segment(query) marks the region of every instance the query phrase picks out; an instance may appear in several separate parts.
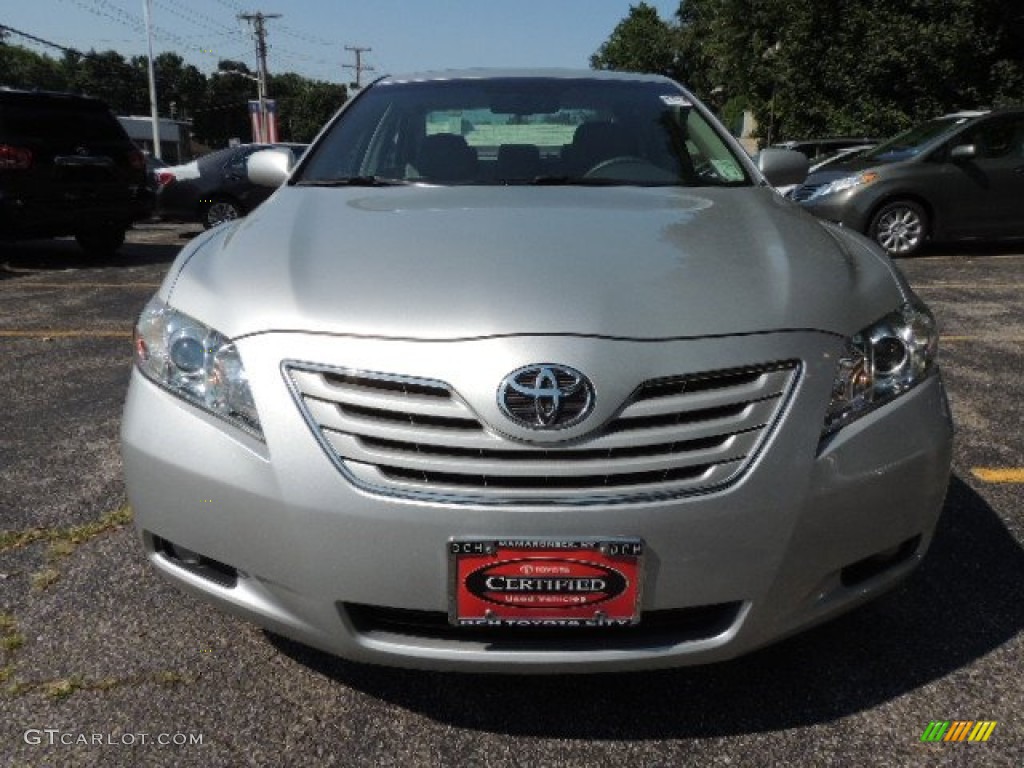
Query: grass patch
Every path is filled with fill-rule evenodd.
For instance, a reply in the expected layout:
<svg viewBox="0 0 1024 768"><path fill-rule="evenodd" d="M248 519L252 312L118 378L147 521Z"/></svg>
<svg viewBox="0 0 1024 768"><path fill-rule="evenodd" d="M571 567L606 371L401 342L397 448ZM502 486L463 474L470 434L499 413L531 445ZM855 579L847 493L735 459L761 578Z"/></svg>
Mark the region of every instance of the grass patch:
<svg viewBox="0 0 1024 768"><path fill-rule="evenodd" d="M77 546L101 534L118 529L130 523L133 517L131 507L126 506L108 513L94 521L65 528L49 528L39 527L17 531L0 531L0 552L24 547L39 541L51 542L50 556L63 557L72 553Z"/></svg>
<svg viewBox="0 0 1024 768"><path fill-rule="evenodd" d="M63 699L81 691L91 691L104 692L115 688L137 686L153 683L164 686L173 686L194 683L199 677L172 671L162 671L154 673L120 678L110 676L94 680L77 675L54 679L34 682L13 680L3 691L11 698L35 692L52 699ZM13 679L14 667L0 667L0 684Z"/></svg>
<svg viewBox="0 0 1024 768"><path fill-rule="evenodd" d="M76 676L59 679L43 683L42 688L44 695L50 698L60 699L65 698L71 695L76 691L85 687L82 679Z"/></svg>
<svg viewBox="0 0 1024 768"><path fill-rule="evenodd" d="M3 653L5 663L9 662L9 657L19 648L23 646L25 641L23 636L18 632L15 618L10 614L0 612L0 649Z"/></svg>
<svg viewBox="0 0 1024 768"><path fill-rule="evenodd" d="M48 568L41 571L34 573L31 578L31 585L33 590L39 592L44 591L55 583L60 579L60 572L52 568Z"/></svg>

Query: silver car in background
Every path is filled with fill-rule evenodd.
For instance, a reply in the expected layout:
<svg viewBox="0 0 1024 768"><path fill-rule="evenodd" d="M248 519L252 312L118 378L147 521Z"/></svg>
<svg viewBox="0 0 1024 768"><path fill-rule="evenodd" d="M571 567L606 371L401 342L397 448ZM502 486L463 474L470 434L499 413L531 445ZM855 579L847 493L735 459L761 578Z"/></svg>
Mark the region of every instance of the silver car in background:
<svg viewBox="0 0 1024 768"><path fill-rule="evenodd" d="M937 331L933 317L882 251L863 237L809 216L768 186L799 181L807 162L777 149L751 161L692 94L662 76L589 72L470 71L383 78L348 103L293 170L289 154L269 149L250 158L249 177L281 189L248 217L202 234L184 248L139 320L122 436L127 489L151 565L180 586L279 634L356 661L422 668L496 672L582 672L666 667L732 658L856 606L893 586L925 556L943 505L951 456L951 419L936 361Z"/></svg>

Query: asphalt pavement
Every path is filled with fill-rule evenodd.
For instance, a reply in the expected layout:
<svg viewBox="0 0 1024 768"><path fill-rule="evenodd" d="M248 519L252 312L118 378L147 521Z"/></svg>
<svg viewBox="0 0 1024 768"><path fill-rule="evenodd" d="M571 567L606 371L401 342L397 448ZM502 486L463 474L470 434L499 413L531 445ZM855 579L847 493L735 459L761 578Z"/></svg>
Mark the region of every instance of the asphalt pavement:
<svg viewBox="0 0 1024 768"><path fill-rule="evenodd" d="M894 592L840 619L730 663L662 672L574 677L509 677L411 672L351 664L278 638L177 591L146 565L130 522L118 452L119 418L130 370L131 324L195 228L151 224L133 232L120 256L101 262L82 255L72 240L0 246L0 633L0 764L20 766L606 766L964 766L1024 766L1024 412L1021 384L1024 374L1024 245L943 248L898 264L938 316L942 333L942 361L957 425L954 471L936 539L922 566ZM933 721L996 722L987 742L921 741Z"/></svg>

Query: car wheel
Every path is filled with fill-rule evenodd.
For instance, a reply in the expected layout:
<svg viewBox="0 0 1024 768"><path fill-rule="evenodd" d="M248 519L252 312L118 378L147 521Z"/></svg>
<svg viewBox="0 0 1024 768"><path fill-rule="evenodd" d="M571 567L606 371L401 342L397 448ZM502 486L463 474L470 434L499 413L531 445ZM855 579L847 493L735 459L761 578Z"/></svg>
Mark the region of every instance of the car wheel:
<svg viewBox="0 0 1024 768"><path fill-rule="evenodd" d="M869 232L871 237L891 255L898 256L913 256L921 250L927 238L928 230L928 216L923 207L917 203L910 201L896 201L887 204L877 211L872 220Z"/></svg>
<svg viewBox="0 0 1024 768"><path fill-rule="evenodd" d="M232 201L221 199L217 199L209 203L204 209L202 215L202 223L204 227L208 229L225 222L234 220L245 214L238 204Z"/></svg>
<svg viewBox="0 0 1024 768"><path fill-rule="evenodd" d="M110 227L81 231L75 235L76 240L81 248L88 254L94 256L109 256L113 254L123 245L125 238L125 229L119 225Z"/></svg>

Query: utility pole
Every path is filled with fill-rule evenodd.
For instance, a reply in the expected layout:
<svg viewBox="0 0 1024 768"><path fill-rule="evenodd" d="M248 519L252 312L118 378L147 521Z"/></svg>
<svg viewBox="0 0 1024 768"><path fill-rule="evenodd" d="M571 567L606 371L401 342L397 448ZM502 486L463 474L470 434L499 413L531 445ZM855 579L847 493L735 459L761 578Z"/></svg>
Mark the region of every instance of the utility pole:
<svg viewBox="0 0 1024 768"><path fill-rule="evenodd" d="M265 14L261 12L243 13L237 15L239 19L250 23L253 27L258 65L258 90L260 125L259 136L255 138L262 143L268 140L267 132L268 120L266 101L268 97L267 78L267 51L265 22L270 19L280 18L282 14Z"/></svg>
<svg viewBox="0 0 1024 768"><path fill-rule="evenodd" d="M375 71L374 67L362 63L362 53L373 51L371 47L345 46L345 50L354 52L356 62L354 65L344 64L342 68L356 70L355 82L351 84L354 90L358 90L362 87L361 82L361 76L364 71L369 72Z"/></svg>

